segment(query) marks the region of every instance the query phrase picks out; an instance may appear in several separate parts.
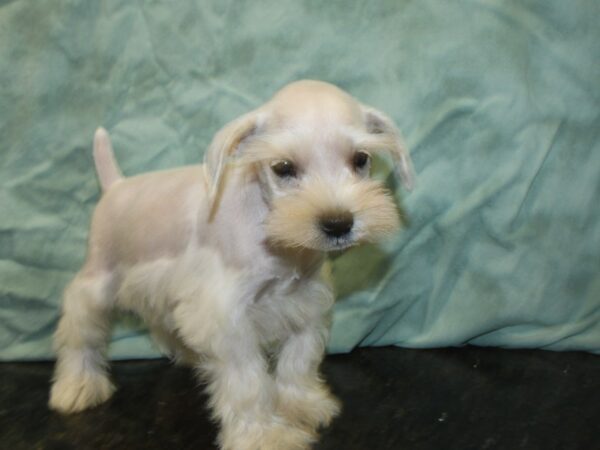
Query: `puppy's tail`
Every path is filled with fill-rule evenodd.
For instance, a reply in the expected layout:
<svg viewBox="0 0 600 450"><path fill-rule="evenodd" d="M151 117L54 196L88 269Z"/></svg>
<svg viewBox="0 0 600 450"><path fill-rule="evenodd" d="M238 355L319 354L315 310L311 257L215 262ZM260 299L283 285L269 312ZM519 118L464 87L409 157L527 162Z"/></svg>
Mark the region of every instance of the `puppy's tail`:
<svg viewBox="0 0 600 450"><path fill-rule="evenodd" d="M122 179L123 176L116 162L110 138L108 133L104 128L100 127L96 130L94 137L94 142L93 155L98 176L103 192L105 192L116 182Z"/></svg>

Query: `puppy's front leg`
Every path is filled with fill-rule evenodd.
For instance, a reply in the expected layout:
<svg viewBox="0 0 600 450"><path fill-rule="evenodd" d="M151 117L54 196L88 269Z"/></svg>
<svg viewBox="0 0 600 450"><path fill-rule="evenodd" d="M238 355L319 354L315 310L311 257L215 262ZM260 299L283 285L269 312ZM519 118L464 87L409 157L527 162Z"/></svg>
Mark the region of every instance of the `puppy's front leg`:
<svg viewBox="0 0 600 450"><path fill-rule="evenodd" d="M307 449L311 441L311 435L290 425L275 412L274 403L275 393L273 377L269 374L267 361L261 349L249 319L236 314L236 318L220 321L219 327L214 327L209 340L198 346L197 331L206 321L206 317L193 328L189 327L187 337L185 327L180 330L187 345L195 349L203 357L197 367L208 385L207 390L210 396L210 404L214 417L222 424L219 439L220 448L224 450L300 450ZM193 323L192 317L188 316L188 323Z"/></svg>
<svg viewBox="0 0 600 450"><path fill-rule="evenodd" d="M289 337L282 348L278 360L276 371L278 411L289 421L307 429L313 434L319 425L327 426L340 410L340 404L330 393L328 388L319 373L319 366L323 357L328 334L328 327L324 324L310 324L302 331L294 334Z"/></svg>

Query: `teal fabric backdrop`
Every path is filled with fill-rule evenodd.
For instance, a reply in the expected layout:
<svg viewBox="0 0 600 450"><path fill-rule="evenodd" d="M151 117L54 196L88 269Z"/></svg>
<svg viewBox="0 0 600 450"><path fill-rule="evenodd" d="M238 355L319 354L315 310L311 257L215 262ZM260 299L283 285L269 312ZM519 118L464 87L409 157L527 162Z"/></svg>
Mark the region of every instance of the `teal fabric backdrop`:
<svg viewBox="0 0 600 450"><path fill-rule="evenodd" d="M112 133L119 161L126 175L198 162L213 134L226 122L265 101L275 90L293 79L312 78L333 82L363 101L387 112L405 133L418 174L418 187L411 193L395 190L409 221L406 231L379 246L358 248L332 261L338 295L330 351L347 351L358 345L395 345L421 347L472 344L600 352L600 2L593 0L514 1L492 0L287 1L37 1L0 1L0 359L36 359L53 357L50 338L57 321L61 291L83 261L90 214L99 194L90 151L93 129L102 124ZM115 329L111 354L115 358L156 356L140 325L124 321Z"/></svg>

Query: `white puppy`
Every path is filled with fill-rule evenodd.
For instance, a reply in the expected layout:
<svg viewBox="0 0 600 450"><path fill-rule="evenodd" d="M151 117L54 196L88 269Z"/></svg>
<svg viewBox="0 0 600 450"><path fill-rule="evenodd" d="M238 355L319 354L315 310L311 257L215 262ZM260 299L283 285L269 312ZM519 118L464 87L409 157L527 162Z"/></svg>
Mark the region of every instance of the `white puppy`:
<svg viewBox="0 0 600 450"><path fill-rule="evenodd" d="M114 308L135 312L144 319L156 340L175 360L194 365L207 385L212 411L221 424L220 447L229 450L267 450L306 449L315 438L319 426L328 424L340 409L318 373L328 335L333 295L321 272L325 252L379 239L396 231L399 225L398 210L380 183L369 178L371 154L384 150L392 155L406 187L412 184L412 164L398 131L388 116L363 105L333 85L315 81L300 81L286 86L263 106L226 125L216 136L207 151L205 164L123 178L116 164L107 132L101 128L95 134L94 155L103 194L93 216L86 263L65 291L62 314L54 340L58 357L50 399L51 408L70 414L105 402L115 390L107 374L106 347L110 332L109 319Z"/></svg>

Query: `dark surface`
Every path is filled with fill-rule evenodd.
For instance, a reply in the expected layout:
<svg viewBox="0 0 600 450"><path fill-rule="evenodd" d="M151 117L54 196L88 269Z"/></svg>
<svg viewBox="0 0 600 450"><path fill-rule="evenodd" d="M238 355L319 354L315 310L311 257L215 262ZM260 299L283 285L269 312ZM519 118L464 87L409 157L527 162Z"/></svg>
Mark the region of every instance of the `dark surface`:
<svg viewBox="0 0 600 450"><path fill-rule="evenodd" d="M466 347L461 349L413 350L395 348L361 349L348 355L328 356L322 368L333 390L343 402L345 411L323 434L315 450L446 449L452 450L487 449L574 449L591 450L600 449L600 358L589 354L536 351L514 351ZM212 449L216 433L204 407L206 399L198 387L191 370L172 366L164 360L113 363L113 375L119 389L110 401L94 410L71 416L63 416L50 412L46 406L52 365L48 363L6 363L0 365L0 449Z"/></svg>

